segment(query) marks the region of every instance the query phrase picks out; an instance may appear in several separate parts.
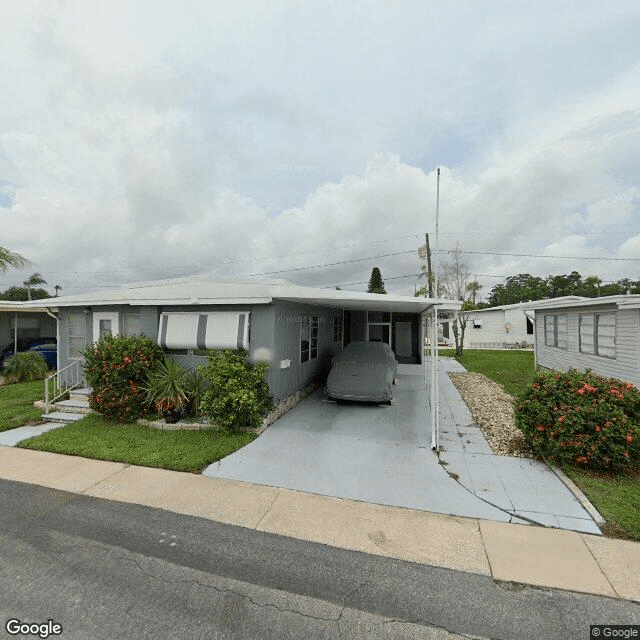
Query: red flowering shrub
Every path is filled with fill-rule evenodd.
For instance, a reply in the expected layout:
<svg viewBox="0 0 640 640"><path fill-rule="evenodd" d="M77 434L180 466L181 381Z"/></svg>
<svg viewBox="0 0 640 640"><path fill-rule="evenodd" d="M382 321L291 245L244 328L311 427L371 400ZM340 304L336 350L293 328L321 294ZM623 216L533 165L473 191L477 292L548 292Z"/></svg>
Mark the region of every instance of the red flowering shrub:
<svg viewBox="0 0 640 640"><path fill-rule="evenodd" d="M132 422L144 415L146 408L146 393L142 388L147 384L148 374L164 359L164 353L160 347L150 339L140 335L128 337L107 334L98 341L86 347L83 353L85 361L85 378L92 388L92 392L89 398L89 405L95 412L107 419L117 420L121 422Z"/></svg>
<svg viewBox="0 0 640 640"><path fill-rule="evenodd" d="M567 373L546 372L537 374L530 388L526 389L516 401L514 414L516 426L524 433L534 451L556 462L567 462L597 469L618 470L628 465L640 464L640 392L632 384L613 379L602 378L590 371L582 372L572 370Z"/></svg>

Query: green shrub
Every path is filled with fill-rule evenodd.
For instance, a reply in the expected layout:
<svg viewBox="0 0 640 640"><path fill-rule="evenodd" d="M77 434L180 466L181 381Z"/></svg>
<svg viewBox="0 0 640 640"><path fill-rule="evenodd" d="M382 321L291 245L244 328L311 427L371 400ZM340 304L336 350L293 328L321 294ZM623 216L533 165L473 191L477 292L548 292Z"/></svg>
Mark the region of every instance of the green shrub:
<svg viewBox="0 0 640 640"><path fill-rule="evenodd" d="M9 383L14 383L42 379L47 376L49 370L45 360L41 354L31 351L27 351L15 354L7 359L2 374Z"/></svg>
<svg viewBox="0 0 640 640"><path fill-rule="evenodd" d="M188 400L187 391L185 382L186 372L184 368L172 358L167 356L149 373L147 385L142 388L146 394L147 403L154 406L159 413L174 411L181 412Z"/></svg>
<svg viewBox="0 0 640 640"><path fill-rule="evenodd" d="M567 373L538 373L534 378L532 385L523 392L516 401L514 414L516 426L525 434L535 452L558 463L566 462L590 468L618 470L640 462L640 393L632 384L613 379L602 378L590 371L582 372L572 370Z"/></svg>
<svg viewBox="0 0 640 640"><path fill-rule="evenodd" d="M249 427L258 428L262 423L263 417L274 407L267 383L264 377L269 365L263 362L254 364L248 362L244 351L227 351L214 351L209 354L207 364L197 368L210 385L203 393L201 404L202 411L216 424L226 429L233 430Z"/></svg>
<svg viewBox="0 0 640 640"><path fill-rule="evenodd" d="M196 415L199 413L203 396L208 384L202 372L197 370L187 371L184 377L184 384L188 402L187 405L187 412Z"/></svg>
<svg viewBox="0 0 640 640"><path fill-rule="evenodd" d="M164 359L164 353L158 345L148 338L138 335L129 337L106 334L95 343L86 347L83 352L85 363L85 378L92 388L92 392L89 398L89 405L97 413L107 419L117 420L124 423L132 422L143 416L146 410L146 395L144 388L148 381L149 374Z"/></svg>

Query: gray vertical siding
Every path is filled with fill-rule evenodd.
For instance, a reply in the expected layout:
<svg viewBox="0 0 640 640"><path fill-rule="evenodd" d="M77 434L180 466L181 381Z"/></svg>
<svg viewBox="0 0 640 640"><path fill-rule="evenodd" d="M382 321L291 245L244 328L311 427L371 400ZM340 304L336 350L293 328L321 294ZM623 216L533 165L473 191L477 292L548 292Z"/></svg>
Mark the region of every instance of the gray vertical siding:
<svg viewBox="0 0 640 640"><path fill-rule="evenodd" d="M342 310L283 302L279 302L274 305L275 309L275 350L270 379L270 387L276 401L284 399L306 385L329 373L332 357L342 349L342 342L333 343L333 320L335 316L342 316ZM300 342L301 320L302 315L318 316L318 358L300 363ZM290 360L291 364L288 368L279 368L282 360Z"/></svg>
<svg viewBox="0 0 640 640"><path fill-rule="evenodd" d="M134 307L127 305L96 307L94 311L119 312L121 330L124 322L124 313L140 311L141 329L142 333L153 340L157 340L159 318L161 311L184 312L230 311L247 308L251 313L250 338L250 358L267 361L271 365L266 377L275 401L282 400L311 382L328 373L332 357L342 349L342 342L333 343L333 320L335 316L342 316L342 310L285 302L265 305L172 306L160 307L150 306ZM317 316L319 320L318 347L318 358L300 363L300 341L301 319L302 315ZM84 313L84 308L61 308L60 313L60 369L71 363L68 353L68 314L75 312ZM191 369L207 361L205 356L173 355L181 364ZM355 321L352 330L359 336L363 331L365 313L354 311ZM89 312L86 317L86 345L93 342L93 315ZM283 360L290 360L290 366L284 369L280 366Z"/></svg>
<svg viewBox="0 0 640 640"><path fill-rule="evenodd" d="M594 305L581 307L536 310L535 335L536 339L535 354L536 366L554 370L567 371L572 367L581 370L590 369L600 375L629 381L640 387L640 309L617 309L615 305ZM578 316L585 313L616 313L616 357L612 359L579 352L578 331ZM567 314L567 350L545 346L544 325L544 317L548 314Z"/></svg>

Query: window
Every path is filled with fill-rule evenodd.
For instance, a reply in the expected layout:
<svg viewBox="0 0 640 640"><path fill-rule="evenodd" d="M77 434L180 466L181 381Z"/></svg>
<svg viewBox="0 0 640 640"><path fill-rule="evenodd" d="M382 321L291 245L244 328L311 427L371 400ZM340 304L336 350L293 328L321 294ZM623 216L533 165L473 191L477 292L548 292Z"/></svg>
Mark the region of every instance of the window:
<svg viewBox="0 0 640 640"><path fill-rule="evenodd" d="M333 323L333 342L342 342L343 338L343 322L342 315L334 316Z"/></svg>
<svg viewBox="0 0 640 640"><path fill-rule="evenodd" d="M158 333L158 344L162 347L170 350L191 349L197 350L218 349L247 350L249 346L250 311L228 311L224 312L161 312Z"/></svg>
<svg viewBox="0 0 640 640"><path fill-rule="evenodd" d="M301 321L300 354L300 362L303 363L318 357L318 329L319 321L318 317L302 316Z"/></svg>
<svg viewBox="0 0 640 640"><path fill-rule="evenodd" d="M124 329L123 334L126 336L140 335L142 332L140 314L139 312L135 313L124 313Z"/></svg>
<svg viewBox="0 0 640 640"><path fill-rule="evenodd" d="M616 357L615 344L615 336L616 330L615 313L601 313L599 314L584 314L580 315L578 320L579 334L579 351L582 353L596 355L602 357L614 359Z"/></svg>
<svg viewBox="0 0 640 640"><path fill-rule="evenodd" d="M534 333L534 326L532 320L528 317L526 317L526 331L527 335L533 335Z"/></svg>
<svg viewBox="0 0 640 640"><path fill-rule="evenodd" d="M562 349L567 349L567 315L544 315L544 322L545 344L544 345Z"/></svg>
<svg viewBox="0 0 640 640"><path fill-rule="evenodd" d="M367 340L374 342L382 342L391 345L391 326L392 316L390 312L372 311L367 311Z"/></svg>
<svg viewBox="0 0 640 640"><path fill-rule="evenodd" d="M84 313L70 313L67 319L67 347L69 359L78 359L82 358L82 351L85 346L86 338L86 321Z"/></svg>

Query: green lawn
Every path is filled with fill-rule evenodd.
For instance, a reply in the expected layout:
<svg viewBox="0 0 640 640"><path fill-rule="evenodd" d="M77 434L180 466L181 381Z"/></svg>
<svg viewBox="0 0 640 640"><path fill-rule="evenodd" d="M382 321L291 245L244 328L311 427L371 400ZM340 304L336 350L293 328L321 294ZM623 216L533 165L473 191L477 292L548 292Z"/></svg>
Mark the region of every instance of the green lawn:
<svg viewBox="0 0 640 640"><path fill-rule="evenodd" d="M622 474L605 473L564 465L562 470L583 492L608 523L604 526L604 533L612 537L632 539L640 541L640 469L634 469ZM515 396L531 382L534 371L534 357L531 351L507 350L503 351L481 350L464 350L462 356L456 359L469 371L480 372L503 386L507 393ZM440 350L440 355L455 357L455 350Z"/></svg>
<svg viewBox="0 0 640 640"><path fill-rule="evenodd" d="M34 407L35 401L44 399L44 380L19 383L0 386L0 432L39 421L44 410Z"/></svg>
<svg viewBox="0 0 640 640"><path fill-rule="evenodd" d="M534 356L533 351L507 350L471 350L464 349L462 356L456 359L469 371L482 373L501 385L508 394L515 396L531 382L534 374ZM444 356L455 357L455 349L442 349L439 353Z"/></svg>
<svg viewBox="0 0 640 640"><path fill-rule="evenodd" d="M252 441L256 436L250 433L229 433L210 430L203 431L189 430L166 431L134 424L123 424L107 422L94 414L84 419L19 443L20 448L34 449L95 459L106 460L144 466L199 473L208 465L232 453Z"/></svg>
<svg viewBox="0 0 640 640"><path fill-rule="evenodd" d="M607 522L604 528L605 535L636 540L640 542L640 469L636 469L617 475L596 472L576 468L565 464L561 469L585 494Z"/></svg>

